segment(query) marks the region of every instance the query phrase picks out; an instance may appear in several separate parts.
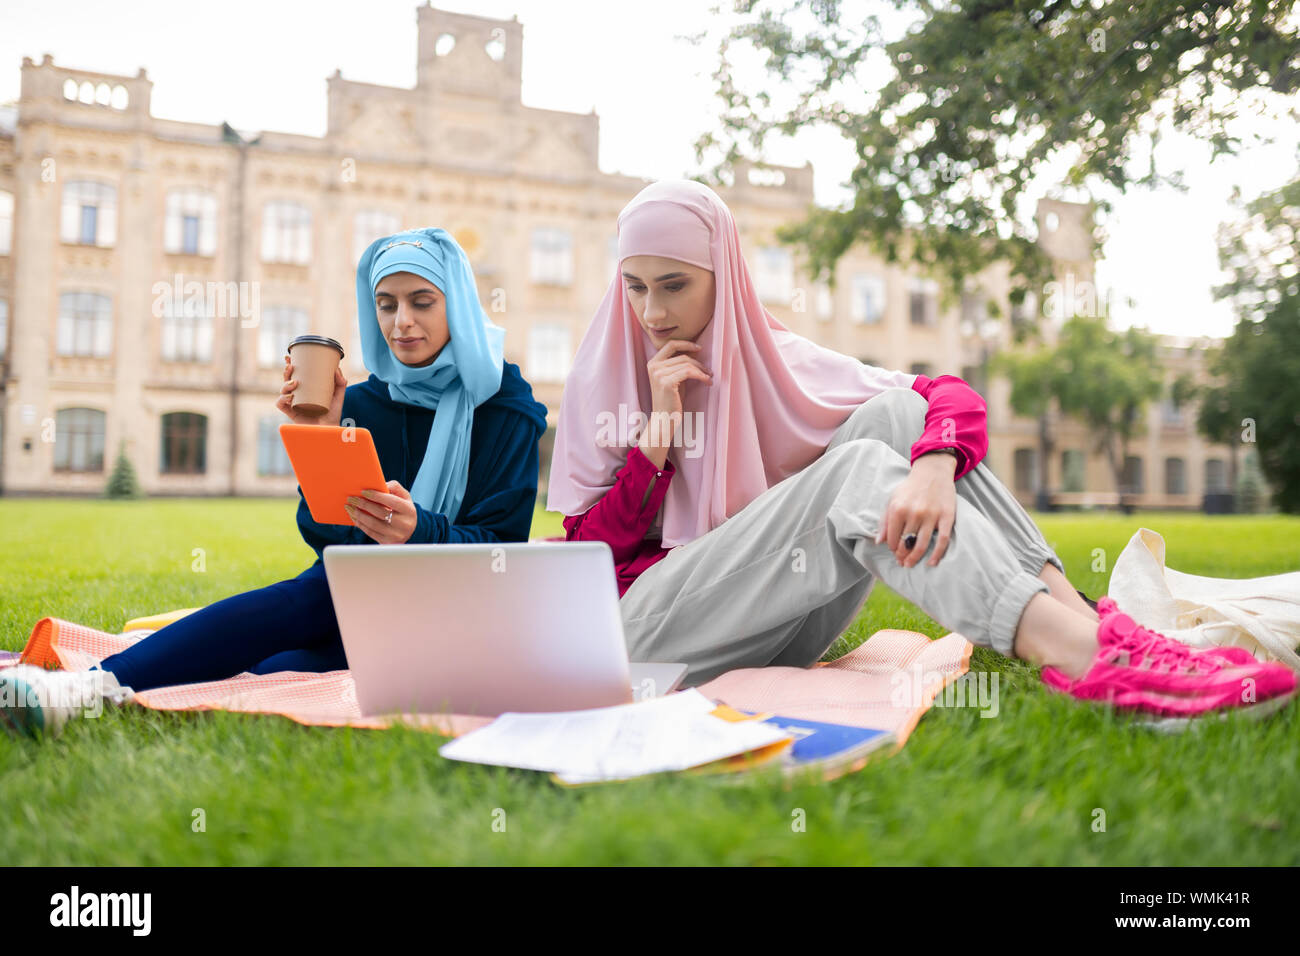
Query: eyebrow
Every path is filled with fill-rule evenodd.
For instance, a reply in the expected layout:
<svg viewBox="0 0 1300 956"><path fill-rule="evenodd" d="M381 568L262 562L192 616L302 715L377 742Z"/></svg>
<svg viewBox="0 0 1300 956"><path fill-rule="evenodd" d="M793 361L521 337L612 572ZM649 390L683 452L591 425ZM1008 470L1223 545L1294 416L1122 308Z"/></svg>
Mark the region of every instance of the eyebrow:
<svg viewBox="0 0 1300 956"><path fill-rule="evenodd" d="M674 272L658 276L654 281L659 282L672 278L679 278L677 277L689 278L688 274L683 272ZM623 276L626 278L635 280L639 277L627 272L622 272Z"/></svg>
<svg viewBox="0 0 1300 956"><path fill-rule="evenodd" d="M407 295L412 296L420 294L438 294L438 290L432 287L424 287L412 291ZM394 293L381 291L376 291L376 297L386 296L387 297L398 298Z"/></svg>

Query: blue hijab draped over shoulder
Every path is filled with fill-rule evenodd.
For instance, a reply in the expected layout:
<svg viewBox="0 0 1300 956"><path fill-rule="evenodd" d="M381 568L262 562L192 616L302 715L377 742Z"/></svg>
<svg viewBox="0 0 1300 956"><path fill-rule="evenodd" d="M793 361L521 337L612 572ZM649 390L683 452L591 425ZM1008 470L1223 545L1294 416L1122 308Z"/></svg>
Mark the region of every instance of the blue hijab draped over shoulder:
<svg viewBox="0 0 1300 956"><path fill-rule="evenodd" d="M463 250L450 234L438 227L403 231L372 242L360 259L356 275L356 292L364 366L387 385L392 400L436 410L424 458L410 491L413 500L431 512L456 517L465 494L469 464L470 441L475 409L502 388L504 329L492 323L480 304L472 269ZM433 283L444 294L450 339L430 365L415 368L402 363L393 354L379 326L375 302L375 287L383 277L400 272L414 273Z"/></svg>

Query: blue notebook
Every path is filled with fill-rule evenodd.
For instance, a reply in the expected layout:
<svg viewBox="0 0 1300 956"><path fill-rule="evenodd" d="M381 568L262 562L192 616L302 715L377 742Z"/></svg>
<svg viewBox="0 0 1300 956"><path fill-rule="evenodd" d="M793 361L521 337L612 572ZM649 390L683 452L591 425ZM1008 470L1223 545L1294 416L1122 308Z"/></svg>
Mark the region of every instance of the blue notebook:
<svg viewBox="0 0 1300 956"><path fill-rule="evenodd" d="M774 724L794 737L794 744L778 760L783 772L787 774L799 774L810 771L818 771L828 780L862 768L871 753L896 741L895 735L888 731L821 722L777 715L767 718L762 722Z"/></svg>

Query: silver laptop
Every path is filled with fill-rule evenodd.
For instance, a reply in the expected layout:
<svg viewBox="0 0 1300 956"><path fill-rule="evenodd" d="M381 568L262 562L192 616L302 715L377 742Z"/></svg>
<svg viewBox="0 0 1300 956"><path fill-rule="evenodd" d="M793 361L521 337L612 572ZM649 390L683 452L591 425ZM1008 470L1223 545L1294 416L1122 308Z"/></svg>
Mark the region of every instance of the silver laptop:
<svg viewBox="0 0 1300 956"><path fill-rule="evenodd" d="M536 712L576 710L613 705L667 694L679 685L687 668L682 664L628 664L612 552L604 542L538 542L511 544L328 545L323 552L324 565L341 636L362 714L455 713L495 716L507 711Z"/></svg>

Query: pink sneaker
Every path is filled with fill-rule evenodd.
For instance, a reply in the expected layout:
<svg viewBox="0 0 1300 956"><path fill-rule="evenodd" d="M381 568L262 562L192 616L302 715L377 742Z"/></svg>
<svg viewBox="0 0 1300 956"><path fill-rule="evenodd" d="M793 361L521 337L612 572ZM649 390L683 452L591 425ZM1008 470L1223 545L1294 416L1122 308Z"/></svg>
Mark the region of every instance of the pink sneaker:
<svg viewBox="0 0 1300 956"><path fill-rule="evenodd" d="M1173 641L1178 645L1186 648L1191 654L1218 657L1232 665L1249 665L1261 663L1247 648L1231 646L1200 648L1194 648L1181 642ZM1113 614L1120 614L1124 621L1123 625L1118 625L1121 629L1121 633L1127 633L1138 626L1130 617L1120 612L1115 602L1107 596L1103 596L1098 599L1096 609L1101 620Z"/></svg>
<svg viewBox="0 0 1300 956"><path fill-rule="evenodd" d="M1240 709L1256 717L1279 708L1296 693L1296 675L1281 664L1258 662L1242 648L1217 648L1199 651L1145 628L1118 610L1112 599L1102 597L1097 609L1101 619L1098 631L1099 650L1087 674L1074 681L1055 668L1043 667L1042 679L1049 688L1085 700L1109 703L1119 709L1133 712L1164 729L1182 729L1194 719L1217 712Z"/></svg>

